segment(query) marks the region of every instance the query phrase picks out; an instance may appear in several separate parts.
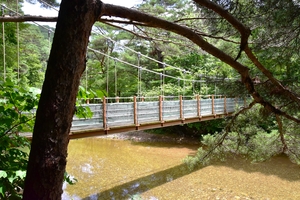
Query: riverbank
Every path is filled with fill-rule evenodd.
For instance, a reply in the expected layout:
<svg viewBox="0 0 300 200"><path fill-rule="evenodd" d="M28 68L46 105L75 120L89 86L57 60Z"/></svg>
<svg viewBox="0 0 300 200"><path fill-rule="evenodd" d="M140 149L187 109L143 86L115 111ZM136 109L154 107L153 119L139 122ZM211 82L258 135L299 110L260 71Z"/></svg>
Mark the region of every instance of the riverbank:
<svg viewBox="0 0 300 200"><path fill-rule="evenodd" d="M185 136L174 134L158 134L150 133L143 131L135 131L131 132L126 132L122 133L112 134L101 136L99 137L102 138L120 140L129 140L135 142L147 142L152 143L150 142L172 143L183 144L200 145L200 139L198 138L185 135Z"/></svg>

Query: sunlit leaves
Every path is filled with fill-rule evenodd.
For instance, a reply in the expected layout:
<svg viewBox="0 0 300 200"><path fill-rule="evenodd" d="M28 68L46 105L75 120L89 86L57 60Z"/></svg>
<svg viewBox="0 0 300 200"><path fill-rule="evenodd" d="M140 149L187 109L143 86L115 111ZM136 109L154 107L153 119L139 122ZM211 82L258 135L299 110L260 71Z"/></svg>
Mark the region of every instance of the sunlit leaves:
<svg viewBox="0 0 300 200"><path fill-rule="evenodd" d="M0 168L0 199L15 198L21 198L20 191L23 186L26 172L28 153L30 145L29 140L18 135L21 132L25 132L32 131L34 120L34 108L36 108L38 100L38 95L28 91L28 88L19 87L14 81L7 79L7 81L0 84L0 112Z"/></svg>

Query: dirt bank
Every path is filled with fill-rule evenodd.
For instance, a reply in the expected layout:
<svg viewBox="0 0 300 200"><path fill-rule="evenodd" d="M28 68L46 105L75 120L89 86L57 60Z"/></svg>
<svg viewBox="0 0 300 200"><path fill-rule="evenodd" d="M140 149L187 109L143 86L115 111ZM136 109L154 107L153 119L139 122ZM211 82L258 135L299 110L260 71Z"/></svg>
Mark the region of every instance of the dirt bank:
<svg viewBox="0 0 300 200"><path fill-rule="evenodd" d="M136 131L132 132L128 132L113 134L106 135L104 136L99 136L102 138L112 139L125 140L130 140L136 142L160 142L169 143L188 144L200 144L200 139L198 138L186 136L182 136L174 134L155 134L142 131Z"/></svg>

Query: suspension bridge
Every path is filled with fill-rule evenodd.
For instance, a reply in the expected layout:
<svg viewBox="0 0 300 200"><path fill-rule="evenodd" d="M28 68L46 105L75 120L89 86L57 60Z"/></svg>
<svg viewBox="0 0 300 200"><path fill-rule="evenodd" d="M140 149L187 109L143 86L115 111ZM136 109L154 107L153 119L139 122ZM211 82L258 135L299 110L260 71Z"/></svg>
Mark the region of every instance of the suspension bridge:
<svg viewBox="0 0 300 200"><path fill-rule="evenodd" d="M212 120L229 116L234 112L237 107L241 107L245 105L245 99L237 98L228 98L221 96L208 95L204 96L197 95L193 97L173 96L160 96L157 98L139 98L135 96L131 98L103 98L101 103L86 104L83 106L88 106L94 114L92 118L88 119L85 119L74 117L71 130L70 139L82 138L129 131L152 129L202 121ZM120 100L130 100L130 102L120 102ZM109 101L115 101L110 103Z"/></svg>
<svg viewBox="0 0 300 200"><path fill-rule="evenodd" d="M205 83L205 80L201 80L202 75L195 75L190 71L177 67L168 64L138 52L110 38L99 32L93 30L93 34L100 35L108 41L117 45L119 51L123 51L127 50L136 55L136 64L131 63L118 57L114 57L109 53L88 47L88 50L105 57L109 64L109 59L114 60L114 69L110 69L108 64L106 67L106 94L114 94L111 96L98 99L92 99L83 104L84 107L89 107L93 114L91 118L84 119L74 116L70 135L70 139L82 138L129 131L144 130L165 127L222 118L231 115L237 108L245 106L247 100L239 98L229 98L223 95L217 95L217 87L215 84L214 95L200 94L201 87L201 83ZM136 85L137 89L136 96L130 97L117 97L118 93L118 70L117 63L136 69L137 75ZM157 75L160 88L156 97L143 96L142 86L143 78L142 74L146 72L152 74ZM164 90L167 79L178 83L177 87L182 89L172 96L166 95ZM149 69L141 64L142 57L151 61L158 65L163 67L158 70ZM113 71L114 92L109 91L109 78L110 76L109 71ZM85 73L83 84L87 90L89 86L88 84L89 70L87 66ZM167 73L166 68L178 71L181 76L176 76ZM5 45L3 45L4 77L6 68L5 57ZM19 15L18 11L12 9L2 5L2 9L6 9ZM48 36L54 31L35 22L35 24L48 30ZM186 78L186 73L191 76L200 78L201 79L190 78ZM195 86L199 82L199 91L196 91ZM5 27L3 23L3 35L5 35ZM3 44L5 44L5 37L3 37ZM18 80L20 76L18 69ZM188 96L186 91L189 91Z"/></svg>

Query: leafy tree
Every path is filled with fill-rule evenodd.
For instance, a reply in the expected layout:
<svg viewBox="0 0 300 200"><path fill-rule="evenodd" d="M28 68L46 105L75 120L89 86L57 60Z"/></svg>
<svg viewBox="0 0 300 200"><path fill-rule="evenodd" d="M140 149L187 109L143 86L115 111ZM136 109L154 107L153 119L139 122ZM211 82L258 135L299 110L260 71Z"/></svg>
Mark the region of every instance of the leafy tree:
<svg viewBox="0 0 300 200"><path fill-rule="evenodd" d="M35 25L30 25L26 25L26 29L22 31L20 42L20 64L21 70L20 77L26 79L27 81L26 83L32 87L36 87L41 88L42 80L46 67L47 62L47 58L49 51L49 42L41 32L41 28L40 28Z"/></svg>
<svg viewBox="0 0 300 200"><path fill-rule="evenodd" d="M38 96L34 92L30 92L27 88L17 86L17 84L9 79L7 81L0 84L0 123L1 121L0 130L0 199L20 199L22 196L22 191L24 187L24 181L26 173L28 155L30 144L27 138L19 136L19 132L31 132L33 126L35 113L32 112L36 108L38 101Z"/></svg>

